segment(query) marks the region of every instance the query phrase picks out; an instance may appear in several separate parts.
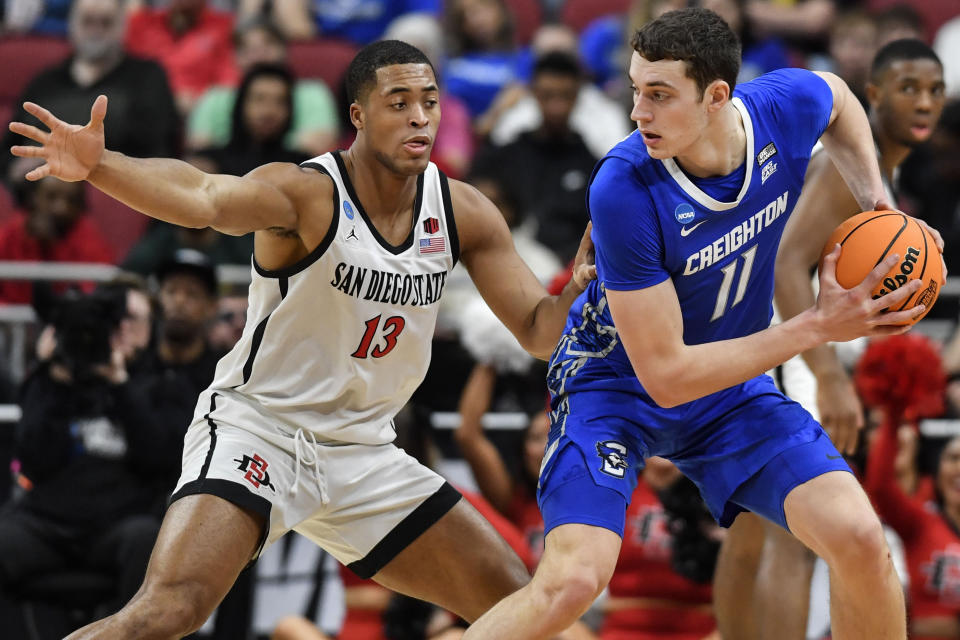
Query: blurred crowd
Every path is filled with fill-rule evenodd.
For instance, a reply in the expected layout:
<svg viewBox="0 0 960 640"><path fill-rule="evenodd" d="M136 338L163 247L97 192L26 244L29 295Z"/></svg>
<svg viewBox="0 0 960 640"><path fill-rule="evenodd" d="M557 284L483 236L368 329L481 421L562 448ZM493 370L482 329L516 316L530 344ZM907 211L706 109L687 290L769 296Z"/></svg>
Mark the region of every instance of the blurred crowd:
<svg viewBox="0 0 960 640"><path fill-rule="evenodd" d="M133 156L179 157L206 171L241 175L267 162L299 162L352 143L342 76L356 50L381 38L403 39L425 51L439 73L443 116L431 158L450 176L471 183L497 205L512 230L518 250L544 284L562 288L588 218L584 195L595 162L630 132L629 33L665 11L693 4L715 10L738 32L744 48L740 82L784 66L831 71L843 78L869 111L879 106L868 87L875 52L893 41L912 38L931 45L942 63L943 86L913 108L932 124L908 144L913 150L892 177L899 207L928 221L945 235L948 268L960 254L960 8L954 0L74 0L1 0L0 5L0 120L38 123L21 105L36 101L67 122L86 122L95 96L107 94L106 147ZM140 584L169 492L178 475L182 441L200 391L211 382L217 362L245 330L246 295L244 278L222 277L231 264L249 269L254 239L151 221L81 183L23 179L35 162L0 153L0 261L95 263L120 267L107 281L0 279L0 312L29 305L35 318L18 339L27 341L24 372L0 366L0 402L20 405L20 420L0 427L0 495L0 620L18 631L9 637L54 637L129 600ZM549 423L545 411L545 365L528 357L477 296L464 273L453 272L439 322L431 371L398 422L399 442L414 456L445 470L533 570L544 545L535 487ZM858 466L883 518L902 539L912 614L953 616L955 639L960 636L960 441L949 437L960 415L960 333L956 332L959 296L947 292L914 337L844 351L869 414ZM585 621L599 639L717 639L710 587L722 535L690 485L668 461L650 460L630 507L621 561L608 594ZM282 640L457 637L460 625L453 617L340 570L331 575L321 555L302 606L279 608L257 626L250 616L265 579L256 566L246 571L202 636L221 638L269 636ZM9 361L15 336L4 328L0 349ZM454 431L433 428L444 413L457 416ZM497 416L513 416L519 429L498 428ZM7 130L1 147L27 143Z"/></svg>

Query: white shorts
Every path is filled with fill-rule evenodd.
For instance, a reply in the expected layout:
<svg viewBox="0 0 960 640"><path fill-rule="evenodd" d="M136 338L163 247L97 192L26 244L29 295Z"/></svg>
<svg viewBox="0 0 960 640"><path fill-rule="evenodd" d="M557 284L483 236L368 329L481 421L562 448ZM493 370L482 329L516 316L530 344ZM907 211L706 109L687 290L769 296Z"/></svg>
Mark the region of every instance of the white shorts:
<svg viewBox="0 0 960 640"><path fill-rule="evenodd" d="M768 372L773 378L781 392L798 403L811 414L816 421L820 422L820 417L817 402L817 382L816 378L801 356L797 355Z"/></svg>
<svg viewBox="0 0 960 640"><path fill-rule="evenodd" d="M230 423L231 392L205 391L199 400L209 408L205 414L199 410L185 436L182 473L170 502L191 494L212 494L263 516L268 523L255 556L291 529L314 541L361 577L370 578L455 505L461 495L441 477L392 444L372 445L341 443L318 443L278 421L273 424L242 425Z"/></svg>

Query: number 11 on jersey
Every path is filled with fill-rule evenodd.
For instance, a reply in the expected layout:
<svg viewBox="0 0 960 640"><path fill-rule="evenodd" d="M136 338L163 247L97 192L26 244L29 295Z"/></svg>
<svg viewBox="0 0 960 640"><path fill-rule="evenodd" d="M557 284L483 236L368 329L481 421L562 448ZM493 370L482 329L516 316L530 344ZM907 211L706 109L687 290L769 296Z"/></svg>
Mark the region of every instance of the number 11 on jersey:
<svg viewBox="0 0 960 640"><path fill-rule="evenodd" d="M400 316L388 317L383 323L382 336L386 344L382 347L378 344L371 349L371 344L377 335L381 319L381 314L365 322L366 328L360 343L356 350L351 355L352 357L365 359L370 355L374 358L380 358L388 354L396 346L397 340L405 325L405 320Z"/></svg>
<svg viewBox="0 0 960 640"><path fill-rule="evenodd" d="M723 316L727 309L727 304L734 277L740 260L736 259L722 269L723 277L711 319L711 323ZM754 246L742 254L744 264L739 277L737 288L731 307L735 306L743 299L749 280L755 256L758 246Z"/></svg>

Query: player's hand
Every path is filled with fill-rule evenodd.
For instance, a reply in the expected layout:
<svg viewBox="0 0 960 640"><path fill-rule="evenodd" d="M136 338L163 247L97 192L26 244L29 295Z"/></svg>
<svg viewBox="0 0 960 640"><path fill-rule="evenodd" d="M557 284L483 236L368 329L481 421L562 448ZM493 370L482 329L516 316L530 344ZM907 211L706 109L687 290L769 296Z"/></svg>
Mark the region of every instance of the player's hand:
<svg viewBox="0 0 960 640"><path fill-rule="evenodd" d="M940 254L942 266L942 279L940 284L944 285L946 281L947 271L947 267L943 258L944 242L941 234L923 220L918 218L914 218L923 228L927 230L933 238L936 246ZM904 213L884 200L878 200L874 207L874 211L896 211L900 213Z"/></svg>
<svg viewBox="0 0 960 640"><path fill-rule="evenodd" d="M12 146L11 151L15 156L40 158L44 160L43 164L26 174L27 179L33 181L49 176L53 176L65 181L77 181L86 179L99 162L104 150L104 122L107 106L107 97L101 94L95 101L91 109L91 119L86 126L69 124L58 119L45 108L30 102L24 103L24 110L37 117L50 131L20 122L10 122L9 129L38 143L41 146L25 145Z"/></svg>
<svg viewBox="0 0 960 640"><path fill-rule="evenodd" d="M589 222L582 237L574 262L572 278L574 282L581 292L585 290L589 283L597 277L595 262L595 252L591 237L592 226L592 222Z"/></svg>
<svg viewBox="0 0 960 640"><path fill-rule="evenodd" d="M838 245L823 259L820 271L820 291L814 308L818 319L824 342L831 341L844 342L863 336L879 336L901 334L909 330L910 325L896 325L919 316L926 309L923 304L899 311L883 311L898 306L922 288L923 284L919 279L915 279L875 300L871 293L900 259L899 254L890 254L874 268L860 284L850 289L845 289L836 281L836 265L842 248Z"/></svg>
<svg viewBox="0 0 960 640"><path fill-rule="evenodd" d="M864 424L862 407L850 378L842 370L817 378L817 401L821 424L827 432L837 449L841 452L849 455L855 453L859 438L859 433Z"/></svg>

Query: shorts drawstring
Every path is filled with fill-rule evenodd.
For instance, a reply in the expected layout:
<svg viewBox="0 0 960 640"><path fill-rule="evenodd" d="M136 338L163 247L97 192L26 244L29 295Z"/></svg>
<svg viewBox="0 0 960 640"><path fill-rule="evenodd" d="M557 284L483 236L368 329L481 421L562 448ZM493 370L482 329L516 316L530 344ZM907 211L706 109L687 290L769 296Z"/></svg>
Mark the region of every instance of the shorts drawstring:
<svg viewBox="0 0 960 640"><path fill-rule="evenodd" d="M320 466L321 456L325 454L323 447L318 444L312 431L307 431L302 428L298 428L294 437L294 448L296 457L295 466L295 479L289 494L294 497L297 493L300 479L300 470L301 464L313 465L315 478L320 495L321 504L325 506L329 501L327 490L327 483Z"/></svg>

